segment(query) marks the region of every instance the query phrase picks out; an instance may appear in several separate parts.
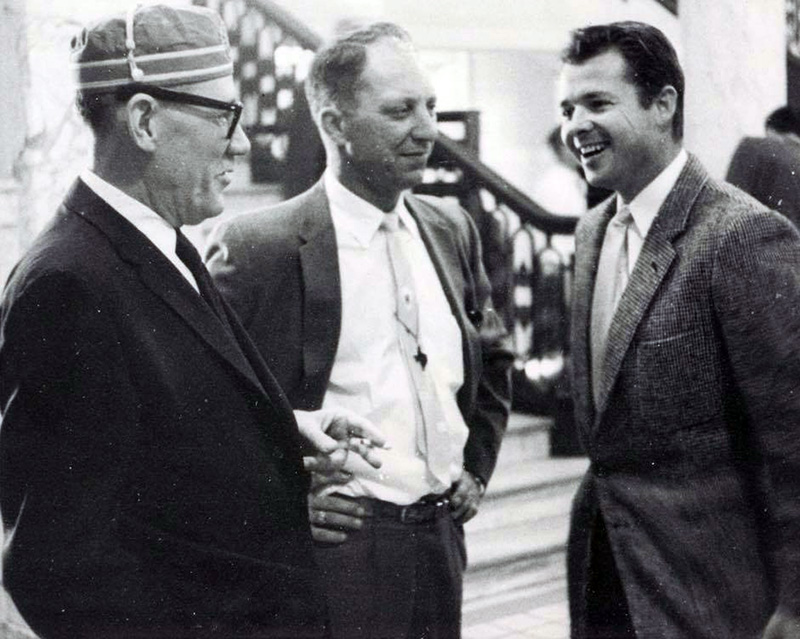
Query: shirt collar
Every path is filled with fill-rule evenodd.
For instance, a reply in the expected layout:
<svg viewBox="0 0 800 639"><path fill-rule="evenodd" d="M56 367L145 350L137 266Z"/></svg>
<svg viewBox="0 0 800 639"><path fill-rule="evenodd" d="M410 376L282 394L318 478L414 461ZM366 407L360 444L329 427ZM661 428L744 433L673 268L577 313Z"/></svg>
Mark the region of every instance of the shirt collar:
<svg viewBox="0 0 800 639"><path fill-rule="evenodd" d="M337 228L343 230L353 236L361 246L368 246L379 229L385 213L381 210L343 186L330 169L326 169L323 178L324 187L330 204L331 215ZM401 195L393 211L398 214L401 228L405 227L416 237L419 233L416 223L405 205L404 199Z"/></svg>
<svg viewBox="0 0 800 639"><path fill-rule="evenodd" d="M152 242L165 255L175 254L177 236L176 231L171 225L154 211L103 179L89 169L85 169L80 176L82 181L110 206L132 224Z"/></svg>
<svg viewBox="0 0 800 639"><path fill-rule="evenodd" d="M636 229L642 239L646 236L661 207L677 181L680 174L688 160L688 153L682 148L679 153L666 168L639 193L627 206L631 213ZM625 206L620 197L617 195L617 211Z"/></svg>

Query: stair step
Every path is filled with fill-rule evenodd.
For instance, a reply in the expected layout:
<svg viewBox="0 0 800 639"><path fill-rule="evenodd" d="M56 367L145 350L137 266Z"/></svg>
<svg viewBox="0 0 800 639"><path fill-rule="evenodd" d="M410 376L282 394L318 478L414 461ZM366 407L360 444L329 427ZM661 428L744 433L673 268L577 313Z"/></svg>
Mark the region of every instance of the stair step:
<svg viewBox="0 0 800 639"><path fill-rule="evenodd" d="M588 466L587 458L563 458L561 459L541 459L525 464L507 465L502 459L498 459L498 464L487 488L487 492L484 500L490 501L506 497L510 495L543 489L548 487L576 483L581 479Z"/></svg>
<svg viewBox="0 0 800 639"><path fill-rule="evenodd" d="M528 598L552 596L563 600L566 584L566 545L572 499L588 466L586 458L549 458L549 434L553 419L514 413L511 418L495 472L490 482L478 515L466 525L466 536L468 563L464 585L464 617L479 621L481 613Z"/></svg>
<svg viewBox="0 0 800 639"><path fill-rule="evenodd" d="M469 611L495 605L499 602L519 595L520 591L530 591L535 590L541 593L546 591L564 588L566 581L566 555L563 546L559 549L543 555L522 558L513 563L498 565L492 569L477 570L468 568L464 579L463 612L468 615Z"/></svg>
<svg viewBox="0 0 800 639"><path fill-rule="evenodd" d="M515 577L506 577L502 589L492 589L490 584L476 582L467 575L464 587L464 600L462 608L463 622L465 627L478 625L488 619L495 619L528 608L535 602L541 605L564 602L567 598L567 583L562 556L561 561Z"/></svg>
<svg viewBox="0 0 800 639"><path fill-rule="evenodd" d="M474 535L486 530L491 530L521 523L528 523L534 526L539 522L554 517L568 517L577 484L571 483L538 490L535 496L521 493L507 499L483 503L477 516L466 525L467 534Z"/></svg>
<svg viewBox="0 0 800 639"><path fill-rule="evenodd" d="M569 522L567 517L562 513L536 522L520 522L498 528L467 533L470 537L468 544L469 570L476 572L486 569L494 570L503 565L512 565L516 562L547 556L555 552L562 552L566 543Z"/></svg>
<svg viewBox="0 0 800 639"><path fill-rule="evenodd" d="M508 425L499 454L498 465L511 465L546 458L549 454L549 434L553 422L551 418L512 413L510 417Z"/></svg>

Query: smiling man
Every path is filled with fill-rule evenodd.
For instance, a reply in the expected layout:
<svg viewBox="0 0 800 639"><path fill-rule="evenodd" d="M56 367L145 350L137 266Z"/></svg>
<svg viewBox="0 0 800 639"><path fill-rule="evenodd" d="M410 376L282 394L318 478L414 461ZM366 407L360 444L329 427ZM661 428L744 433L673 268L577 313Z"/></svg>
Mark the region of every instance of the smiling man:
<svg viewBox="0 0 800 639"><path fill-rule="evenodd" d="M325 144L328 166L321 181L305 193L277 207L236 218L213 234L207 264L220 288L237 309L295 408L344 407L372 420L393 446L383 452L380 473L357 461L349 467L353 478L334 492L313 494L311 516L323 584L327 588L334 638L459 638L465 551L462 524L474 516L496 460L508 413L510 353L503 347L505 331L489 305L490 293L475 225L463 210L434 198L418 198L405 191L420 183L437 134L434 90L419 64L407 33L395 25L379 23L337 40L316 55L306 85L311 110Z"/></svg>
<svg viewBox="0 0 800 639"><path fill-rule="evenodd" d="M711 179L695 158L682 149L683 74L673 47L659 30L641 23L627 22L578 29L565 52L559 88L563 139L580 160L590 184L615 190L617 194L584 216L578 227L572 332L573 386L577 421L591 464L574 501L568 557L572 636L576 638L800 638L800 436L800 236L788 221L734 188Z"/></svg>
<svg viewBox="0 0 800 639"><path fill-rule="evenodd" d="M242 106L236 99L231 55L222 18L207 9L153 5L99 21L73 42L79 107L95 138L93 167L77 179L54 218L13 271L0 306L0 503L5 532L2 580L26 621L42 639L258 638L291 639L327 636L324 596L315 594L315 567L306 498L310 482L304 471L298 427L289 404L230 307L221 299L199 257L179 229L219 214L236 157L247 153L250 145L239 123ZM312 416L339 440L355 434L381 444L380 435L363 422L330 411ZM304 414L302 432L322 450L332 452L337 446Z"/></svg>

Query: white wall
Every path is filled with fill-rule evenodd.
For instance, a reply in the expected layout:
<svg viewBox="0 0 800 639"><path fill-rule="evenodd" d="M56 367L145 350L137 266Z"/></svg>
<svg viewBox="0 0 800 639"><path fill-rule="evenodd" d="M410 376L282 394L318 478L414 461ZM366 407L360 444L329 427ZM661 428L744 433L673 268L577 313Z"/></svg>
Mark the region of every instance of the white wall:
<svg viewBox="0 0 800 639"><path fill-rule="evenodd" d="M786 84L784 0L734 0L723 2L703 2L699 0L681 0L680 34L683 47L682 63L685 69L687 86L685 110L687 115L686 144L689 149L695 151L713 175L723 178L736 145L743 135L763 135L763 120L773 109L786 103Z"/></svg>
<svg viewBox="0 0 800 639"><path fill-rule="evenodd" d="M676 21L672 15L653 0L494 0L490 2L483 0L325 0L292 0L284 5L323 35L331 34L337 21L346 17L368 21L382 19L396 22L407 28L421 48L480 49L514 49L557 50L561 48L570 29L590 23L604 22L626 18L646 21L666 30L670 36L677 35Z"/></svg>

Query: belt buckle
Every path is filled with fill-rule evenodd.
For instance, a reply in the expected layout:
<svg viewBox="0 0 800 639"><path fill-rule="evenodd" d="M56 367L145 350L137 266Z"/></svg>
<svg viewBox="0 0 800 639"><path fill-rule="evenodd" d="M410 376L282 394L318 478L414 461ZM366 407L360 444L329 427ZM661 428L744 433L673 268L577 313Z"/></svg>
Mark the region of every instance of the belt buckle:
<svg viewBox="0 0 800 639"><path fill-rule="evenodd" d="M415 523L419 523L426 520L424 516L424 511L421 509L417 510L416 504L412 504L401 507L399 520L405 524Z"/></svg>
<svg viewBox="0 0 800 639"><path fill-rule="evenodd" d="M449 504L449 497L443 497L435 502L410 504L402 507L399 514L400 521L405 524L410 523L421 523L435 519L441 509L445 507Z"/></svg>

